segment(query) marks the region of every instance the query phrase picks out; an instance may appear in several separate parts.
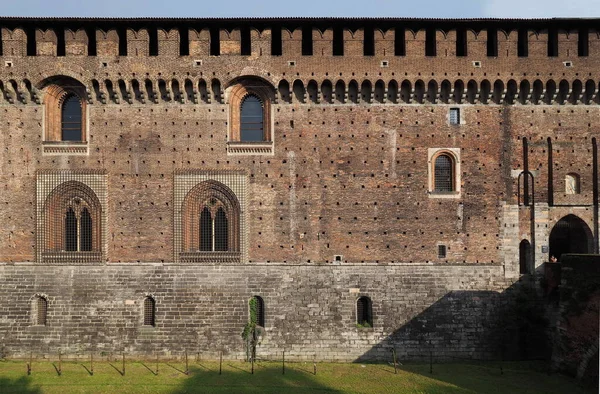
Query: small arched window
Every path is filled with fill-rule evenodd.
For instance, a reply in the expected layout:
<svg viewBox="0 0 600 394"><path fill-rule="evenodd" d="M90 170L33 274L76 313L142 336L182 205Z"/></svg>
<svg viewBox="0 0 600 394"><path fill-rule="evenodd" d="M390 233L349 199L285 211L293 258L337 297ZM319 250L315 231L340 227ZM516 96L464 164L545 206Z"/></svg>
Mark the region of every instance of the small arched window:
<svg viewBox="0 0 600 394"><path fill-rule="evenodd" d="M47 314L48 304L47 299L41 296L37 296L35 302L35 325L41 325L45 326L47 323Z"/></svg>
<svg viewBox="0 0 600 394"><path fill-rule="evenodd" d="M264 129L264 115L263 104L257 96L250 94L245 97L242 102L240 111L241 115L240 120L240 142L252 142L263 141L265 140Z"/></svg>
<svg viewBox="0 0 600 394"><path fill-rule="evenodd" d="M357 299L356 310L356 323L359 328L368 328L373 327L372 304L370 298L364 296Z"/></svg>
<svg viewBox="0 0 600 394"><path fill-rule="evenodd" d="M250 318L252 322L261 327L265 327L265 322L264 303L263 299L259 296L254 296L250 301Z"/></svg>
<svg viewBox="0 0 600 394"><path fill-rule="evenodd" d="M82 107L81 100L75 94L70 94L63 100L61 111L61 141L82 141Z"/></svg>
<svg viewBox="0 0 600 394"><path fill-rule="evenodd" d="M144 299L144 308L143 312L144 316L144 326L150 326L154 327L155 325L155 300L151 297L149 296Z"/></svg>
<svg viewBox="0 0 600 394"><path fill-rule="evenodd" d="M565 180L565 193L568 194L572 195L576 194L580 194L580 178L578 174L574 173L570 173L566 175Z"/></svg>
<svg viewBox="0 0 600 394"><path fill-rule="evenodd" d="M519 268L520 274L527 274L531 273L530 266L531 268L531 243L527 240L521 240L519 247Z"/></svg>
<svg viewBox="0 0 600 394"><path fill-rule="evenodd" d="M454 166L453 159L447 154L444 153L439 155L435 158L434 169L434 192L451 192L455 190L454 185Z"/></svg>

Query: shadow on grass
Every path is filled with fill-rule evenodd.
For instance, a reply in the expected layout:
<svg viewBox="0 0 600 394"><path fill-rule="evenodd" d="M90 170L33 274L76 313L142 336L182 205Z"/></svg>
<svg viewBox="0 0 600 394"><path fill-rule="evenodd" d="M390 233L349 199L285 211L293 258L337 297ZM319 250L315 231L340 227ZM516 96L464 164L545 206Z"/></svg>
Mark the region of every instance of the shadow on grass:
<svg viewBox="0 0 600 394"><path fill-rule="evenodd" d="M154 370L152 369L143 362L140 362L140 366L141 365L144 367L154 375L158 375L158 374L157 370Z"/></svg>
<svg viewBox="0 0 600 394"><path fill-rule="evenodd" d="M125 372L119 369L114 365L111 363L108 364L114 369L122 376L124 376Z"/></svg>
<svg viewBox="0 0 600 394"><path fill-rule="evenodd" d="M245 370L232 364L228 363L220 376L216 371L207 371L195 365L190 367L190 374L180 387L172 391L173 394L194 393L287 393L306 393L321 392L336 393L341 392L317 381L315 377L302 370L287 368L284 375L280 366L261 365L255 369L254 375L250 375L250 370Z"/></svg>
<svg viewBox="0 0 600 394"><path fill-rule="evenodd" d="M32 383L30 378L26 377L22 377L15 380L13 380L6 378L0 378L0 393L7 393L32 394L40 394L42 393L40 389L36 387L32 387Z"/></svg>

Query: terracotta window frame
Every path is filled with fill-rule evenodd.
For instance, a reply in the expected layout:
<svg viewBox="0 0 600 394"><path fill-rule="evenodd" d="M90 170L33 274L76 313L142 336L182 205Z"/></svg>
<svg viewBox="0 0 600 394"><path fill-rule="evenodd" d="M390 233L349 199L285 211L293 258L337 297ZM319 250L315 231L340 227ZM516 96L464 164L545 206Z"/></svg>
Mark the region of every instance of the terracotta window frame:
<svg viewBox="0 0 600 394"><path fill-rule="evenodd" d="M460 148L428 148L428 192L429 198L461 198L461 173L460 152ZM452 191L437 191L436 188L435 177L436 161L439 156L446 156L450 159L451 163L452 174L451 178L452 182Z"/></svg>

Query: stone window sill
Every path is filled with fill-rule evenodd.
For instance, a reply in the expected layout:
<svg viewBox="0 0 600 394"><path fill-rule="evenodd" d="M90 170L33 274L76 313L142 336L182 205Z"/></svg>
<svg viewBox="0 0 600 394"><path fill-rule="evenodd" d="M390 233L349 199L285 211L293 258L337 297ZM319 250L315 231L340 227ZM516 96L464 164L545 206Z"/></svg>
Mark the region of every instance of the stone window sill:
<svg viewBox="0 0 600 394"><path fill-rule="evenodd" d="M245 142L235 141L231 141L227 143L227 149L228 155L274 155L274 145L272 141Z"/></svg>
<svg viewBox="0 0 600 394"><path fill-rule="evenodd" d="M218 251L214 252L203 252L200 251L196 252L184 252L180 253L180 263L219 263L223 264L232 263L240 263L241 259L241 252L231 252L227 251L221 252Z"/></svg>
<svg viewBox="0 0 600 394"><path fill-rule="evenodd" d="M451 192L440 192L430 191L428 194L429 198L451 199L457 199L461 197L461 193L459 191Z"/></svg>
<svg viewBox="0 0 600 394"><path fill-rule="evenodd" d="M43 152L42 150L43 155L88 155L89 151L88 142L66 141L44 141L42 145Z"/></svg>

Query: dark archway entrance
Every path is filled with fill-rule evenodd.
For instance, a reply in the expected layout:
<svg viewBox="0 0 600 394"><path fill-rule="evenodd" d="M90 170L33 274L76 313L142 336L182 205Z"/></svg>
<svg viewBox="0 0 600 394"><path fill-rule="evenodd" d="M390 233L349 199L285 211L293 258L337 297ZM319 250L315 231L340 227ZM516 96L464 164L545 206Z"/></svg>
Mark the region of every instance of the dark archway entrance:
<svg viewBox="0 0 600 394"><path fill-rule="evenodd" d="M550 255L560 259L561 254L572 253L592 253L593 234L588 226L581 218L571 214L564 217L557 222L553 228L550 235Z"/></svg>
<svg viewBox="0 0 600 394"><path fill-rule="evenodd" d="M531 246L530 242L527 240L522 240L519 246L519 260L520 274L528 274L532 272Z"/></svg>

